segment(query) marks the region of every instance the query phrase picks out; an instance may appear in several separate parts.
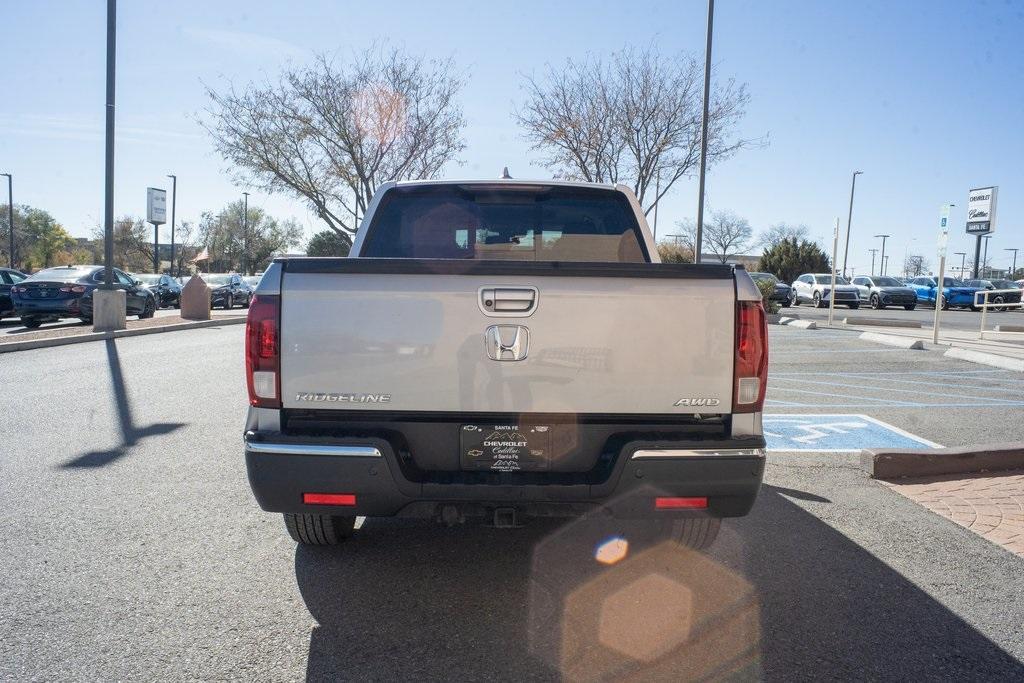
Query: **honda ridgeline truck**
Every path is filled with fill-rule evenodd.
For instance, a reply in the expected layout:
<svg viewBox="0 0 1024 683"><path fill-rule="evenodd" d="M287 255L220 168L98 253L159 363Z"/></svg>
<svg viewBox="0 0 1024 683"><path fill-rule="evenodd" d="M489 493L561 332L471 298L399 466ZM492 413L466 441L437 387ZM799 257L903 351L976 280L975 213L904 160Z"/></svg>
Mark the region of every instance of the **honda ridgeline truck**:
<svg viewBox="0 0 1024 683"><path fill-rule="evenodd" d="M244 436L248 477L257 501L265 511L283 513L290 536L303 544L332 545L352 533L356 516L419 516L453 524L473 515L509 527L530 516L580 516L596 510L614 517L650 519L687 546L704 547L715 538L720 519L749 512L762 480L765 456L762 417L768 357L765 313L757 287L740 265L661 263L642 211L630 189L596 183L492 181L386 183L376 192L348 258L286 258L275 260L262 278L248 314L245 354L250 406Z"/></svg>

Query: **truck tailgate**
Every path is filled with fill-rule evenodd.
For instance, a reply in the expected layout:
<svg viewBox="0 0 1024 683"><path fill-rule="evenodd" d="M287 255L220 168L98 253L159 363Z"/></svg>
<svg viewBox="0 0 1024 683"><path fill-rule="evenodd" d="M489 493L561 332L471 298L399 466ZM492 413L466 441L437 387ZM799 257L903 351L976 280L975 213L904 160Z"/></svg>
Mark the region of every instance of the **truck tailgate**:
<svg viewBox="0 0 1024 683"><path fill-rule="evenodd" d="M311 259L285 266L281 289L281 388L283 407L372 411L508 413L679 414L731 412L736 290L730 267L691 265L687 271L663 263L607 267L544 268L544 264L480 264L465 268L409 262L395 268L391 259L331 260L333 267L320 267ZM486 308L484 298L494 291L503 292L515 308L518 295L536 297L529 315L513 312L500 315ZM519 348L494 355L488 327L502 326L499 336L507 347L520 327Z"/></svg>

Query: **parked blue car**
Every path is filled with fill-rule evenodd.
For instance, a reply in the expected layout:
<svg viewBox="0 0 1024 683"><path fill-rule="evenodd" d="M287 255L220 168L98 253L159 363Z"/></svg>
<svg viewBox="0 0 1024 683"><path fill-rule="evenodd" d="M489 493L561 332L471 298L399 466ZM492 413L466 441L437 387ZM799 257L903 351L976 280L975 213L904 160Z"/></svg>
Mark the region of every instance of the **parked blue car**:
<svg viewBox="0 0 1024 683"><path fill-rule="evenodd" d="M974 293L985 288L968 286L959 279L951 277L944 277L942 296L942 305L943 311L952 307L964 307L976 311L981 309L974 307ZM937 281L935 277L926 276L913 278L908 285L915 291L918 303L934 306L936 301Z"/></svg>

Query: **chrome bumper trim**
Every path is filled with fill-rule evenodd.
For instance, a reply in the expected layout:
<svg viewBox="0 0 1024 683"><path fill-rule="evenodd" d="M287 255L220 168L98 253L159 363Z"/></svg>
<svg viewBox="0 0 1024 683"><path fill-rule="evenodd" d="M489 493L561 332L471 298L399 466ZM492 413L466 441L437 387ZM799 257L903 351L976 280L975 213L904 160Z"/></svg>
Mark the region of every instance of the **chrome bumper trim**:
<svg viewBox="0 0 1024 683"><path fill-rule="evenodd" d="M741 448L739 449L677 449L655 450L638 450L633 454L632 459L679 458L710 457L765 457L766 451L760 448Z"/></svg>
<svg viewBox="0 0 1024 683"><path fill-rule="evenodd" d="M255 441L246 441L245 446L247 450L257 453L269 453L289 455L318 455L352 457L382 457L381 453L377 448L370 446L342 446L307 444L261 442Z"/></svg>

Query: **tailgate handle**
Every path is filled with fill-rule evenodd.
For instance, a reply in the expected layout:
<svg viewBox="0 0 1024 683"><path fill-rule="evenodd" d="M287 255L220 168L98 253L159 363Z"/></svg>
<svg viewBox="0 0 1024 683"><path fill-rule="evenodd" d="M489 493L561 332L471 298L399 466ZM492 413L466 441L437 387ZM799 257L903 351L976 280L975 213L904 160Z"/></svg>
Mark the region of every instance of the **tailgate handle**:
<svg viewBox="0 0 1024 683"><path fill-rule="evenodd" d="M481 310L490 315L515 315L520 316L532 314L538 301L538 290L534 287L521 287L517 288L501 287L485 287L480 289L479 303Z"/></svg>

